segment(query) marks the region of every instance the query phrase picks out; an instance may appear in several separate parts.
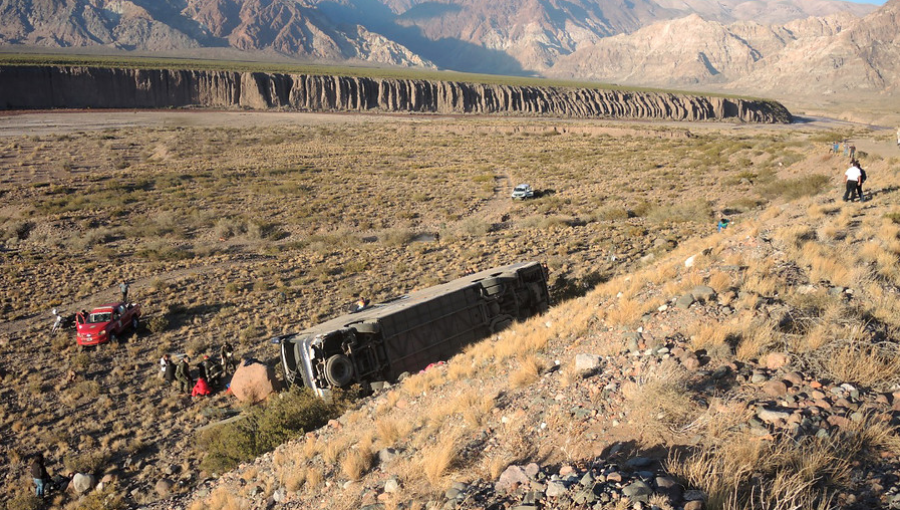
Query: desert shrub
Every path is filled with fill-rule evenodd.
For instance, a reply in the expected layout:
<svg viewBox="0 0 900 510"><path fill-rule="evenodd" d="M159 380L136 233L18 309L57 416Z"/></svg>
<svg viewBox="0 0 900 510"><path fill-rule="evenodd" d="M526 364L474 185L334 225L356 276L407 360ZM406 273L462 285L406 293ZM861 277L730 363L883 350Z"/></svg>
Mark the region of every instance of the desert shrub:
<svg viewBox="0 0 900 510"><path fill-rule="evenodd" d="M380 237L383 243L389 246L404 246L410 243L414 239L416 234L412 230L404 228L396 228L385 231Z"/></svg>
<svg viewBox="0 0 900 510"><path fill-rule="evenodd" d="M136 251L136 255L154 261L171 261L191 258L195 255L189 249L181 246L175 246L163 240L158 240L146 244L143 247Z"/></svg>
<svg viewBox="0 0 900 510"><path fill-rule="evenodd" d="M77 371L84 371L89 365L91 361L89 355L85 352L79 352L71 358L71 364L73 368Z"/></svg>
<svg viewBox="0 0 900 510"><path fill-rule="evenodd" d="M251 222L247 224L246 231L246 236L251 239L258 240L276 240L281 239L286 236L286 233L281 230L277 224L273 223L259 221L261 222Z"/></svg>
<svg viewBox="0 0 900 510"><path fill-rule="evenodd" d="M460 232L472 236L480 236L489 232L491 227L489 223L479 218L470 218L460 223Z"/></svg>
<svg viewBox="0 0 900 510"><path fill-rule="evenodd" d="M889 219L892 223L896 224L900 224L900 211L892 211L894 212L886 213L883 218Z"/></svg>
<svg viewBox="0 0 900 510"><path fill-rule="evenodd" d="M35 225L31 222L26 221L22 221L15 224L12 229L17 239L22 240L26 240L30 235Z"/></svg>
<svg viewBox="0 0 900 510"><path fill-rule="evenodd" d="M658 223L663 223L667 222L676 223L680 223L692 221L708 221L712 216L712 208L706 200L700 199L693 201L675 204L667 206L658 206L651 209L646 216L648 220Z"/></svg>
<svg viewBox="0 0 900 510"><path fill-rule="evenodd" d="M776 180L759 187L759 191L762 196L768 198L783 197L787 199L796 199L801 197L814 195L819 193L829 186L830 179L827 175L814 175L801 177L790 179Z"/></svg>
<svg viewBox="0 0 900 510"><path fill-rule="evenodd" d="M93 491L78 500L77 510L117 510L126 508L125 500L121 494L117 493L115 485L111 484L106 486L101 490L97 491Z"/></svg>
<svg viewBox="0 0 900 510"><path fill-rule="evenodd" d="M153 333L159 333L164 331L168 328L169 324L169 320L166 315L162 314L158 314L151 317L146 323L148 330Z"/></svg>
<svg viewBox="0 0 900 510"><path fill-rule="evenodd" d="M32 493L28 492L19 494L11 498L6 502L5 507L8 510L38 510L44 507L42 499L39 498Z"/></svg>
<svg viewBox="0 0 900 510"><path fill-rule="evenodd" d="M73 457L66 457L63 462L66 469L71 472L93 474L99 473L108 463L110 456L108 452L102 451L93 451L79 454Z"/></svg>
<svg viewBox="0 0 900 510"><path fill-rule="evenodd" d="M593 215L594 221L621 221L629 218L629 213L625 208L610 206L608 207L604 207L596 211Z"/></svg>
<svg viewBox="0 0 900 510"><path fill-rule="evenodd" d="M590 272L580 277L571 277L560 273L556 277L551 279L549 286L551 300L556 303L570 299L583 296L590 290L596 286L609 280L608 277L597 272Z"/></svg>
<svg viewBox="0 0 900 510"><path fill-rule="evenodd" d="M243 420L206 430L200 435L198 440L201 447L207 453L200 466L208 471L221 473L234 467L239 463L256 457L287 441L324 425L331 419L339 415L344 406L342 402L329 404L307 389L299 390L294 389L270 399L266 405L252 408Z"/></svg>

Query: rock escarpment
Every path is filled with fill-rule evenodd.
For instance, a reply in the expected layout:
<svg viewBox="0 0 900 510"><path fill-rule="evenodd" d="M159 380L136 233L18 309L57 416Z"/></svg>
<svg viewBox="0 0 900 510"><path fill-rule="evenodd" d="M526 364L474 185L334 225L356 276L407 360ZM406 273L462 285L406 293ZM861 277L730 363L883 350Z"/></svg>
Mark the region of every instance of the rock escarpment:
<svg viewBox="0 0 900 510"><path fill-rule="evenodd" d="M301 111L370 111L454 114L470 113L477 114L547 115L580 118L687 120L738 120L746 122L789 123L792 115L778 102L668 93L564 87L513 86L442 81L247 72L107 68L67 66L2 66L0 70L0 109L95 108L158 108L195 106L221 108L275 109Z"/></svg>

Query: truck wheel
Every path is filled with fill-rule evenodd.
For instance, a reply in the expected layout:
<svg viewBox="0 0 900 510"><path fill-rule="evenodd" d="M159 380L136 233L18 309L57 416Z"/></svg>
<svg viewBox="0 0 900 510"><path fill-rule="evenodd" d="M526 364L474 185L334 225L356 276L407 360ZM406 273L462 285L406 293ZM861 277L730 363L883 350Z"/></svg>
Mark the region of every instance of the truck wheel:
<svg viewBox="0 0 900 510"><path fill-rule="evenodd" d="M113 343L120 343L119 338L117 334L111 334L110 337L110 341Z"/></svg>
<svg viewBox="0 0 900 510"><path fill-rule="evenodd" d="M344 354L336 354L327 359L325 366L325 376L327 381L333 386L338 387L342 387L351 382L353 375L353 366L351 361Z"/></svg>
<svg viewBox="0 0 900 510"><path fill-rule="evenodd" d="M361 322L353 325L353 327L357 333L362 334L378 334L381 330L380 324L376 322Z"/></svg>

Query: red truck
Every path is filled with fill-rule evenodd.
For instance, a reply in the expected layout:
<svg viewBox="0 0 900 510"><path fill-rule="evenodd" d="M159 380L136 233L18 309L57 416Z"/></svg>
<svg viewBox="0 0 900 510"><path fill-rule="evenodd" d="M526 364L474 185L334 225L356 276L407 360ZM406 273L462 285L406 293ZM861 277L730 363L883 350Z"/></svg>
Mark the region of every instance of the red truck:
<svg viewBox="0 0 900 510"><path fill-rule="evenodd" d="M77 343L82 346L91 346L105 343L110 340L117 341L129 328L136 332L138 325L138 321L141 315L141 309L140 304L120 302L101 305L95 308L89 313L83 311L76 315Z"/></svg>

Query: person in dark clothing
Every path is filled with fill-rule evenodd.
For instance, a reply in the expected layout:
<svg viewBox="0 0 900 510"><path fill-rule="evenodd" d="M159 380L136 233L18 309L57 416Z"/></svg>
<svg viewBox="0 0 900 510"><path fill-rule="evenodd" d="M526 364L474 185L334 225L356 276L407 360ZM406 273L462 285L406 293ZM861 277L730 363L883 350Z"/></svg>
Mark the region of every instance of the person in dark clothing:
<svg viewBox="0 0 900 510"><path fill-rule="evenodd" d="M45 485L49 482L50 478L45 466L43 454L39 453L33 459L30 467L30 471L34 481L36 488L35 487L36 496L41 497L45 496Z"/></svg>
<svg viewBox="0 0 900 510"><path fill-rule="evenodd" d="M863 185L867 179L867 174L865 170L864 170L859 162L857 162L856 165L860 170L860 176L857 182L857 194L861 202L866 201L863 190Z"/></svg>
<svg viewBox="0 0 900 510"><path fill-rule="evenodd" d="M179 384L179 391L186 393L190 393L193 386L193 381L190 373L189 358L186 356L182 358L176 369L175 378Z"/></svg>
<svg viewBox="0 0 900 510"><path fill-rule="evenodd" d="M166 365L164 375L164 380L170 383L176 380L175 376L176 370L176 364L170 360Z"/></svg>
<svg viewBox="0 0 900 510"><path fill-rule="evenodd" d="M211 363L208 355L204 355L203 360L198 365L198 378L201 378L209 382L210 378L210 373Z"/></svg>
<svg viewBox="0 0 900 510"><path fill-rule="evenodd" d="M236 369L236 364L234 356L234 349L230 342L226 342L222 345L220 353L221 355L223 368L226 374L233 373Z"/></svg>

